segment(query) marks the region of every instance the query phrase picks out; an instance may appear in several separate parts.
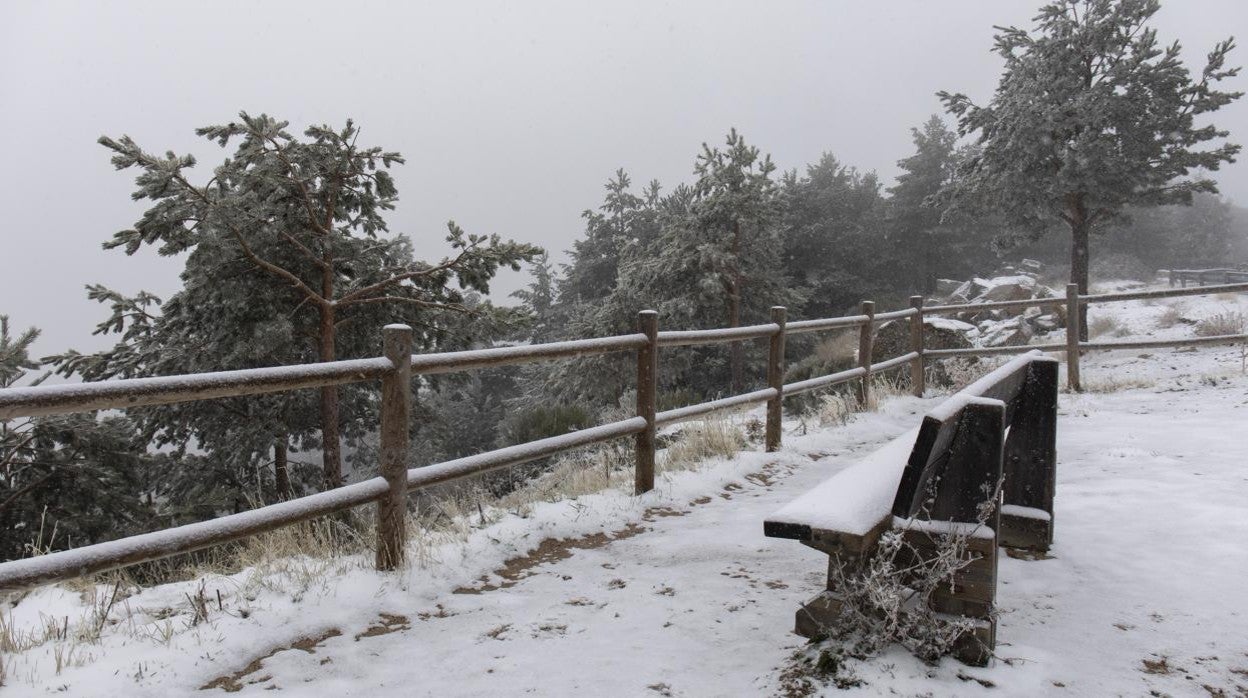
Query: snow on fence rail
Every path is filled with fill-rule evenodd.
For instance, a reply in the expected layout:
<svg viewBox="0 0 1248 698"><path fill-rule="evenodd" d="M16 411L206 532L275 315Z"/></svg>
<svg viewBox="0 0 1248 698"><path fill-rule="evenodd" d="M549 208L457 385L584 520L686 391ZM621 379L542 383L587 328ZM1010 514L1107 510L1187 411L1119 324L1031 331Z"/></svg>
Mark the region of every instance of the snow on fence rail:
<svg viewBox="0 0 1248 698"><path fill-rule="evenodd" d="M1072 284L1065 298L924 307L922 296L911 297L911 308L876 314L873 302L863 301L860 315L787 322L785 307L773 307L770 323L736 328L659 332L657 312L641 311L636 334L512 347L418 355L411 354L411 329L400 324L384 327L385 351L382 357L294 366L0 390L0 420L231 397L376 380L381 380L379 477L345 487L211 520L22 560L0 563L0 591L17 590L177 555L320 517L372 502L377 502L377 569L390 570L404 563L403 515L409 492L630 435L635 438L635 491L640 494L654 487L655 428L722 410L767 403L765 447L770 452L781 447L781 404L785 397L840 384L855 383L859 401L869 402L872 374L909 365L912 390L921 396L925 389L925 360L949 357L1066 349L1070 387L1079 390L1078 358L1081 351L1245 342L1248 334L1151 342L1078 343L1079 304L1212 293L1248 291L1248 283L1184 289L1080 296ZM634 350L637 360L636 416L629 419L428 466L407 469L406 462L412 376ZM767 388L657 413L658 348L722 343L765 338L768 342ZM924 349L924 315L970 309L1016 308L1064 304L1068 310L1067 343L1012 347L935 350ZM859 329L858 367L789 384L783 383L786 335L848 328ZM876 323L899 319L909 320L910 348L902 355L872 363Z"/></svg>

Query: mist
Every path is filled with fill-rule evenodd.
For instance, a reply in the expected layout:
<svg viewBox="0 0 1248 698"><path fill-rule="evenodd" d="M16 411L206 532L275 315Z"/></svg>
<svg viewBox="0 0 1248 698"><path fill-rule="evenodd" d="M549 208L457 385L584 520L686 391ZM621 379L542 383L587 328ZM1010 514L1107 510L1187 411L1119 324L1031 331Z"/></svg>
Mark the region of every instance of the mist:
<svg viewBox="0 0 1248 698"><path fill-rule="evenodd" d="M826 152L891 184L897 161L912 150L909 130L940 110L935 90L963 91L982 102L989 98L1002 64L990 51L994 25L1028 25L1036 0L978 0L961 2L615 3L566 2L421 4L221 2L201 5L137 2L103 4L8 2L0 13L0 144L6 160L1 172L0 310L18 327L42 327L35 354L102 347L112 340L89 335L105 309L87 300L82 284L95 281L129 294L143 288L165 297L177 289L181 260L161 258L148 248L131 257L99 245L140 216L129 173L114 172L96 137L129 134L148 150L195 153L203 179L226 152L192 134L197 126L228 122L241 110L289 119L295 131L311 123L338 125L351 117L363 126L361 143L401 151L408 161L395 172L402 202L389 217L393 231L411 235L421 256L432 261L444 253L445 222L452 218L470 232L495 233L548 247L556 261L583 229L580 213L601 202L603 182L617 167L626 169L638 185L657 178L666 189L690 179L694 158L703 142L717 143L734 126L784 168L801 168ZM1197 67L1215 40L1248 33L1248 6L1240 0L1186 0L1166 3L1156 20L1163 42L1181 40L1189 67ZM1248 172L1241 162L1215 173L1225 198L1248 202ZM1242 100L1218 112L1213 121L1240 139L1248 121L1248 103ZM526 282L525 273L504 273L491 287L496 302ZM1232 63L1246 62L1241 48Z"/></svg>

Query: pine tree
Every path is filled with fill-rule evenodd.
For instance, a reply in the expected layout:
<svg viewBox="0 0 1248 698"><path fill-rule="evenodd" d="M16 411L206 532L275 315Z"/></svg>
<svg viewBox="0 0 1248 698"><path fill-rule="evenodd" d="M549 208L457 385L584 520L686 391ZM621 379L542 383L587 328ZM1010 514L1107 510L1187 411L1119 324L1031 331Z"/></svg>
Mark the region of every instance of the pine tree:
<svg viewBox="0 0 1248 698"><path fill-rule="evenodd" d="M412 260L410 243L403 236L389 236L383 213L394 208L398 194L388 168L405 161L398 153L356 146L360 130L351 120L340 130L318 125L307 129L302 140L287 131L287 122L241 113L239 122L196 129L196 133L223 146L236 142L234 154L215 168L213 176L201 185L192 184L187 174L196 159L169 153L162 157L143 151L130 137L99 139L112 152L116 169L138 168L136 197L156 202L131 229L120 231L105 247L121 247L130 255L146 244L158 244L161 254L178 254L210 240L225 256L245 263L249 273L263 276L287 292L281 304L290 315L312 316L311 331L318 361L332 361L342 356L338 332L344 323L359 322L361 313L379 307L396 316L399 307L430 311L462 311L462 294L449 285L485 292L494 273L503 265L515 269L540 251L532 246L464 232L451 221L447 240L455 254L434 265ZM340 390L333 386L321 389L318 407L325 488L342 484Z"/></svg>
<svg viewBox="0 0 1248 698"><path fill-rule="evenodd" d="M768 156L763 156L733 129L728 135L723 149L705 145L693 168L698 177L685 200L670 200L652 260L633 263L634 285L662 291L659 309L666 322L739 327L747 316L760 321L766 317L766 308L790 297L782 266L778 222L780 210L772 177L775 168ZM733 393L742 391L744 384L744 348L740 342L730 344L729 373Z"/></svg>
<svg viewBox="0 0 1248 698"><path fill-rule="evenodd" d="M130 421L123 417L98 418L91 413L0 421L0 528L6 532L0 539L0 558L11 559L52 548L67 548L116 538L146 530L153 510L141 495L153 492L153 458L148 456ZM29 356L30 347L40 332L32 328L14 337L10 331L8 316L0 315L0 389L40 384L48 375L30 375L41 365Z"/></svg>
<svg viewBox="0 0 1248 698"><path fill-rule="evenodd" d="M998 211L1012 224L1033 234L1061 225L1070 232L1071 282L1088 291L1089 234L1103 228L1129 205L1188 204L1194 192L1216 193L1214 180L1193 174L1193 170L1216 171L1222 163L1233 162L1240 146L1228 143L1211 145L1229 134L1211 125L1196 126L1196 119L1236 100L1242 93L1218 91L1214 85L1238 74L1238 68L1226 68L1226 59L1235 44L1229 39L1215 45L1196 80L1180 60L1178 42L1163 48L1149 22L1160 6L1158 0L1057 0L1041 7L1033 32L1013 27L1000 29L994 49L1005 61L1005 70L988 107L977 106L965 94L938 93L949 112L957 117L961 134L977 134L981 151L963 167L951 194L955 203Z"/></svg>
<svg viewBox="0 0 1248 698"><path fill-rule="evenodd" d="M531 265L532 281L526 288L515 291L510 296L520 300L523 308L527 311L530 317L531 327L527 338L536 343L553 340L557 331L554 272L548 254L544 252Z"/></svg>
<svg viewBox="0 0 1248 698"><path fill-rule="evenodd" d="M885 287L887 255L880 251L880 185L874 173L863 173L842 163L833 155L825 152L817 163L808 166L800 178L794 170L785 174L780 185L781 221L785 273L806 298L797 315L809 318L842 314L849 306Z"/></svg>
<svg viewBox="0 0 1248 698"><path fill-rule="evenodd" d="M902 170L895 185L888 190L886 237L893 255L898 289L907 293L933 294L938 277L962 278L992 267L996 261L993 227L981 218L947 213L939 200L940 194L953 180L959 164L974 155L974 148L956 148L957 135L935 114L922 127L911 130L916 152L896 163Z"/></svg>
<svg viewBox="0 0 1248 698"><path fill-rule="evenodd" d="M560 302L568 307L583 303L591 303L606 297L616 288L620 264L626 256L650 245L658 234L657 205L661 198L659 182L651 181L639 196L631 193L631 178L620 168L604 186L607 191L603 204L596 210L585 210L582 215L586 222L585 237L574 242L569 254L570 262L564 266L563 277L558 284Z"/></svg>

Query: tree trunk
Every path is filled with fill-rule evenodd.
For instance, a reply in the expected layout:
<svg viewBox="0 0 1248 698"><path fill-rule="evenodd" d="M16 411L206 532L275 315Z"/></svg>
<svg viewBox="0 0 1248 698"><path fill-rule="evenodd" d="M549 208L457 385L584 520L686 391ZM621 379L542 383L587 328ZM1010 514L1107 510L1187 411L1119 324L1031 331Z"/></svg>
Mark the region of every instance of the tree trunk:
<svg viewBox="0 0 1248 698"><path fill-rule="evenodd" d="M1068 211L1071 234L1071 262L1070 283L1077 284L1080 295L1089 293L1089 239L1090 227L1081 198L1077 198ZM1087 304L1080 304L1080 341L1088 341Z"/></svg>
<svg viewBox="0 0 1248 698"><path fill-rule="evenodd" d="M334 489L342 485L342 471L340 446L339 395L337 386L325 386L320 389L320 409L322 440L324 490ZM334 310L332 306L322 306L320 316L319 360L323 362L333 361L336 357L334 316Z"/></svg>
<svg viewBox="0 0 1248 698"><path fill-rule="evenodd" d="M293 496L288 471L288 448L286 435L281 435L274 444L274 468L275 486L277 498L281 501L288 500Z"/></svg>

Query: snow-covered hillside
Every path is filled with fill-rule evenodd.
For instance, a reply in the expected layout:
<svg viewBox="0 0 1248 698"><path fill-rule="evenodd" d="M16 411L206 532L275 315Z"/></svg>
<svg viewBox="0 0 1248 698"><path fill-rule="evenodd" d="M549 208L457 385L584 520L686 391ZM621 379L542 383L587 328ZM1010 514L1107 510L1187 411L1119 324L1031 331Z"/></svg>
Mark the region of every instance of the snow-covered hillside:
<svg viewBox="0 0 1248 698"><path fill-rule="evenodd" d="M795 608L823 587L826 557L792 541L763 538L761 521L775 509L916 423L941 397L897 398L843 426L787 436L780 454L750 453L665 477L656 491L638 499L618 490L535 507L528 517L509 516L459 542L426 552L434 561L394 575L378 575L361 559L318 573L259 583L247 573L152 588L111 606L98 643L56 639L21 652L5 651L6 695L178 695L209 685L255 693L278 688L300 695L773 695L793 688L784 678L804 640L790 633ZM1086 394L1060 396L1055 547L1045 559L1001 558L997 662L976 670L948 659L932 668L897 651L850 668L862 683L848 693L868 695L1243 695L1248 692L1248 459L1248 385L1238 348L1105 353L1084 358ZM1248 308L1238 298L1196 297L1173 301L1096 306L1091 318L1114 317L1118 335L1190 336L1189 321ZM80 593L55 588L38 590L4 613L5 633L18 638L91 614ZM202 588L208 611L198 623L191 609Z"/></svg>

